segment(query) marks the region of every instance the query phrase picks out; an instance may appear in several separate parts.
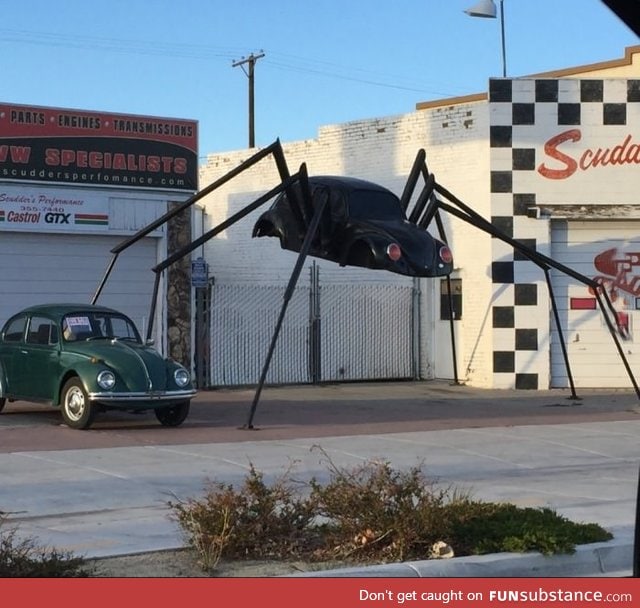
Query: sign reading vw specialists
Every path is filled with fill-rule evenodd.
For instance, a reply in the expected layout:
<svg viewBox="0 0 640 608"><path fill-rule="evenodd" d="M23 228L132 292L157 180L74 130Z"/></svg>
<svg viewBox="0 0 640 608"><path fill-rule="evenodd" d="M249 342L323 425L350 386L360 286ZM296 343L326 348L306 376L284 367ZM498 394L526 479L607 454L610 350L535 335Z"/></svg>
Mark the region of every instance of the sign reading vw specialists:
<svg viewBox="0 0 640 608"><path fill-rule="evenodd" d="M190 120L129 115L6 104L0 104L0 180L51 182L84 185L197 191L197 122Z"/></svg>

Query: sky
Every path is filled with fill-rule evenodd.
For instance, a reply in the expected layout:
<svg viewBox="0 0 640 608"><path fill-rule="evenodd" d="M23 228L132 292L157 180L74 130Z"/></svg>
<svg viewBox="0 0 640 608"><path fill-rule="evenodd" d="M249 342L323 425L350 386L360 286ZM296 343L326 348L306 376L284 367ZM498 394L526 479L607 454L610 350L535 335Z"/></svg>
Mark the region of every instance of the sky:
<svg viewBox="0 0 640 608"><path fill-rule="evenodd" d="M279 138L284 142L316 138L320 126L414 112L417 103L486 91L489 78L502 76L500 19L473 18L463 12L478 0L110 0L102 3L83 0L0 0L1 102L198 120L199 130L199 156L248 148L249 139L248 114L249 79L242 66L232 66L252 55L265 54L254 63L255 145L264 147ZM622 58L626 47L640 44L638 37L599 0L503 0L507 75L513 77Z"/></svg>

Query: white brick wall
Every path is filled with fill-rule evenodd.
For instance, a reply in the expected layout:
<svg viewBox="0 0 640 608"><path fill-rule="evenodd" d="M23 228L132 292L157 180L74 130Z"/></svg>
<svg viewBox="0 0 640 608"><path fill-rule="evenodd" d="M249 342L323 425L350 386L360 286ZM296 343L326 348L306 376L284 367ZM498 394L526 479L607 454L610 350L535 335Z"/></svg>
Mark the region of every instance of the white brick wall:
<svg viewBox="0 0 640 608"><path fill-rule="evenodd" d="M289 169L293 174L304 161L310 175L331 174L358 177L384 185L400 195L419 148L426 148L428 166L440 183L486 218L490 216L489 187L488 104L482 101L418 111L402 115L320 127L317 139L282 143ZM458 354L459 378L475 385L487 385L491 380L491 329L490 325L491 287L491 240L487 235L457 219L444 214L445 230L454 254L456 269L454 275L463 279L463 319L456 323L461 350ZM229 283L284 282L289 279L297 254L281 250L276 239L267 238L251 239L251 232L255 221L265 206L206 244L204 254L217 281ZM265 159L202 200L209 229L281 182L272 159ZM431 296L424 299L423 321L422 372L427 378L437 371L439 357L450 357L448 325L436 319L439 287L425 284L431 279L425 279L422 292ZM406 278L379 271L340 267L329 262L316 260L324 282L410 282ZM251 156L255 149L209 155L200 170L200 188L205 187ZM430 232L439 235L434 224ZM415 195L422 189L419 182Z"/></svg>

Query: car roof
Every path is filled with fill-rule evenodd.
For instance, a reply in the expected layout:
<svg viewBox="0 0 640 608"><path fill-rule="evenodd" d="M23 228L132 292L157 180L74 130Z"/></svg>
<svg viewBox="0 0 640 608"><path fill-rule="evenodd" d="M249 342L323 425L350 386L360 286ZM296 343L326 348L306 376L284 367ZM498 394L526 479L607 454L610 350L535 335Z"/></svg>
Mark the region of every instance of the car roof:
<svg viewBox="0 0 640 608"><path fill-rule="evenodd" d="M309 177L309 182L312 186L319 185L324 185L334 189L340 189L346 192L358 190L367 190L383 192L396 196L391 190L373 182L364 179L342 176L321 175Z"/></svg>
<svg viewBox="0 0 640 608"><path fill-rule="evenodd" d="M83 303L47 303L35 305L24 309L19 313L35 314L40 313L60 318L67 314L81 311L106 312L120 314L117 310L108 307Z"/></svg>

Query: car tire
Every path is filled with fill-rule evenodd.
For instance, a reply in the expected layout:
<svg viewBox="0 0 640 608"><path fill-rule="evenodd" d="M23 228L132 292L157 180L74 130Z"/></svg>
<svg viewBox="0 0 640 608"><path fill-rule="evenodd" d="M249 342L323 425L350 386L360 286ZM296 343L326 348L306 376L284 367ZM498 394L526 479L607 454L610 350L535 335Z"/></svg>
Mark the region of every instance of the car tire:
<svg viewBox="0 0 640 608"><path fill-rule="evenodd" d="M157 419L163 426L176 427L182 424L188 416L190 408L190 401L185 401L172 406L159 408L155 409L155 414Z"/></svg>
<svg viewBox="0 0 640 608"><path fill-rule="evenodd" d="M0 412L2 411L4 407L6 402L6 398L0 398Z"/></svg>
<svg viewBox="0 0 640 608"><path fill-rule="evenodd" d="M95 406L91 404L83 385L79 378L75 377L68 380L63 387L61 397L61 409L62 417L66 425L72 428L84 430L90 427L93 422L96 412Z"/></svg>

